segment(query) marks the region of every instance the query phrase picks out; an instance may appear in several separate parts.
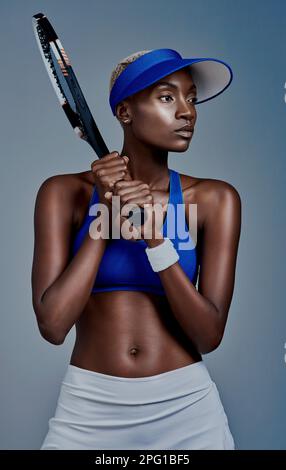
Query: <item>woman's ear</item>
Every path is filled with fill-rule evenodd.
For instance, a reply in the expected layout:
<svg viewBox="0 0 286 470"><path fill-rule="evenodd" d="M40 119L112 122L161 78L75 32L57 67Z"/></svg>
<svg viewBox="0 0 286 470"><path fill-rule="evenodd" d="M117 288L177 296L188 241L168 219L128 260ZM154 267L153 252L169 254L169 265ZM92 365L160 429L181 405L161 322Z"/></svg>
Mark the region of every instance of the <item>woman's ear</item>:
<svg viewBox="0 0 286 470"><path fill-rule="evenodd" d="M127 101L125 100L124 100L118 104L116 108L116 116L119 121L123 124L127 124L131 122L131 112L130 107Z"/></svg>

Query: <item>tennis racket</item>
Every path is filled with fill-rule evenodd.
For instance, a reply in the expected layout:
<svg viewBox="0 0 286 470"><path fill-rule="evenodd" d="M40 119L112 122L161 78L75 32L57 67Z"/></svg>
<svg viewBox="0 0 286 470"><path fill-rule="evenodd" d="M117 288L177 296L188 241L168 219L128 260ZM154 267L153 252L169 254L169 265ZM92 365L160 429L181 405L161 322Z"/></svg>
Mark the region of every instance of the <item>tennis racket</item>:
<svg viewBox="0 0 286 470"><path fill-rule="evenodd" d="M100 158L110 153L98 128L88 106L71 65L70 60L48 18L43 13L39 13L33 16L33 27L38 46L49 77L62 108L77 136L87 142L93 149ZM134 226L139 226L144 223L144 208L138 207L130 211L126 218L132 217Z"/></svg>

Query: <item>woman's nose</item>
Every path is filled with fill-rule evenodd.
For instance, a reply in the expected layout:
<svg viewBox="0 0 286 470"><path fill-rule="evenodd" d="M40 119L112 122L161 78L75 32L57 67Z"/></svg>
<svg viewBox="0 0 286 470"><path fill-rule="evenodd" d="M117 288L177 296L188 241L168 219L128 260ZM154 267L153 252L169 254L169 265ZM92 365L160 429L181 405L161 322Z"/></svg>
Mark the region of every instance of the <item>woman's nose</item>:
<svg viewBox="0 0 286 470"><path fill-rule="evenodd" d="M194 117L196 112L195 108L196 107L189 102L188 102L183 99L179 102L177 109L176 116L178 118L183 117L189 119L187 120L192 120Z"/></svg>

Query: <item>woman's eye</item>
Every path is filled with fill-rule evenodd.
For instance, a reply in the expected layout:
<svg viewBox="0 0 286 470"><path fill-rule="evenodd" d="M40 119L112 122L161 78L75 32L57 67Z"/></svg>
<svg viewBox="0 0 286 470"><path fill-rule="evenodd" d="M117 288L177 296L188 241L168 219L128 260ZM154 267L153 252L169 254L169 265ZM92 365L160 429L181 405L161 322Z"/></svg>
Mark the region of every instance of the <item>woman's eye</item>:
<svg viewBox="0 0 286 470"><path fill-rule="evenodd" d="M193 103L195 103L199 100L198 99L197 97L192 97Z"/></svg>
<svg viewBox="0 0 286 470"><path fill-rule="evenodd" d="M172 98L171 95L163 95L159 98L161 99L162 98L168 98L168 97Z"/></svg>
<svg viewBox="0 0 286 470"><path fill-rule="evenodd" d="M162 98L172 98L172 96L170 95L163 95L159 98L161 99ZM191 99L193 104L197 102L198 98L197 100L197 97L192 97ZM165 100L164 102L166 102Z"/></svg>

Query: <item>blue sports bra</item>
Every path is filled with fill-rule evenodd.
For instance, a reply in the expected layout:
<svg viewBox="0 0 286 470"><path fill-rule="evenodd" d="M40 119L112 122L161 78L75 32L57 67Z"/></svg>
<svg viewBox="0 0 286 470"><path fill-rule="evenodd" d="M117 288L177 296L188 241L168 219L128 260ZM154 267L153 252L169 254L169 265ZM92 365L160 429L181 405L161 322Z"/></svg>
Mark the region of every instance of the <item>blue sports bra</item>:
<svg viewBox="0 0 286 470"><path fill-rule="evenodd" d="M143 239L135 241L131 241L123 239L110 239L106 247L100 263L94 285L92 289L92 293L113 291L117 290L132 291L143 291L165 296L165 292L158 273L153 271L146 254L145 249L148 245ZM169 168L170 186L170 192L166 215L161 232L165 238L167 235L172 241L180 257L178 261L187 276L194 285L197 281L198 269L197 250L189 232L185 216L185 209L179 173ZM94 185L93 193L90 201L88 210L82 225L74 237L72 248L72 256L74 256L79 249L89 228L90 223L96 218L95 210L90 210L91 206L99 202L98 194Z"/></svg>

